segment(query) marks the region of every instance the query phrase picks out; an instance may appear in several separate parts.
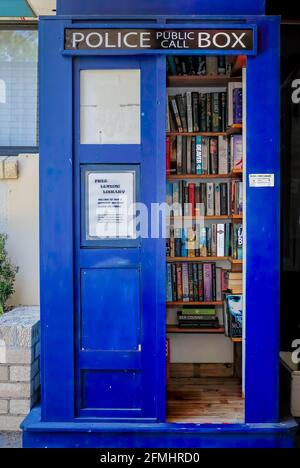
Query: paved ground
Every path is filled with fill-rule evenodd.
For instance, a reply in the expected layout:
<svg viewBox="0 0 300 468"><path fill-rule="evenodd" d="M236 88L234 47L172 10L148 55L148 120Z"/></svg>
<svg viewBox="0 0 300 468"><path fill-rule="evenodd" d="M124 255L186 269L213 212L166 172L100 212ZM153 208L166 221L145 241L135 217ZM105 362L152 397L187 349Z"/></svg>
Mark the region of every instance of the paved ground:
<svg viewBox="0 0 300 468"><path fill-rule="evenodd" d="M5 448L21 448L21 433L4 433L0 432L0 449Z"/></svg>

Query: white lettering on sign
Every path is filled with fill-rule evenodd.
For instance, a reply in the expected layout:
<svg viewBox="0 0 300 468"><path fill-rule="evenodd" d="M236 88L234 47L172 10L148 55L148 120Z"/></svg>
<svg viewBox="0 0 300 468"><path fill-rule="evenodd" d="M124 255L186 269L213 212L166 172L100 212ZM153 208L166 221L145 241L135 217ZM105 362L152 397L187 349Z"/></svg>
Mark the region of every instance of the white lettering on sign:
<svg viewBox="0 0 300 468"><path fill-rule="evenodd" d="M136 239L136 231L134 221L135 214L134 209L136 201L135 196L136 190L135 171L125 171L123 172L90 172L87 176L87 204L86 208L88 213L88 226L87 239Z"/></svg>
<svg viewBox="0 0 300 468"><path fill-rule="evenodd" d="M253 50L254 44L254 37L253 30L249 29L244 30L232 29L220 30L216 29L206 30L164 30L122 29L120 30L113 28L111 29L84 29L78 30L66 29L65 34L65 46L66 50L82 50L97 49L101 50L110 49L151 49L155 50L166 49L172 50L181 49L190 49L195 50L199 49L216 50Z"/></svg>
<svg viewBox="0 0 300 468"><path fill-rule="evenodd" d="M275 178L274 174L250 174L249 177L249 181L250 187L256 188L263 187L274 187L275 183Z"/></svg>

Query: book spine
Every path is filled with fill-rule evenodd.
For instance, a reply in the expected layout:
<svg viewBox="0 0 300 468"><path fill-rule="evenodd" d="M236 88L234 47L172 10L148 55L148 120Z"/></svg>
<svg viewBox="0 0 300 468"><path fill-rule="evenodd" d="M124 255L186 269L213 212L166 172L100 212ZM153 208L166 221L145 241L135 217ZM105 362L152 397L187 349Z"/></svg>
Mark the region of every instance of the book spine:
<svg viewBox="0 0 300 468"><path fill-rule="evenodd" d="M221 184L217 183L215 185L215 215L217 216L221 216L221 200L220 185Z"/></svg>
<svg viewBox="0 0 300 468"><path fill-rule="evenodd" d="M188 131L187 125L187 121L185 109L185 100L183 95L179 94L177 96L176 94L176 99L178 110L179 113L183 131L186 132Z"/></svg>
<svg viewBox="0 0 300 468"><path fill-rule="evenodd" d="M206 228L206 237L207 251L207 255L208 257L212 256L212 226Z"/></svg>
<svg viewBox="0 0 300 468"><path fill-rule="evenodd" d="M218 139L214 137L210 138L210 158L211 174L215 175L218 174Z"/></svg>
<svg viewBox="0 0 300 468"><path fill-rule="evenodd" d="M188 266L188 270L189 288L189 301L193 301L194 300L194 296L193 279L193 266L194 265L190 264Z"/></svg>
<svg viewBox="0 0 300 468"><path fill-rule="evenodd" d="M198 56L197 58L198 62L197 71L197 75L206 75L206 57L202 56Z"/></svg>
<svg viewBox="0 0 300 468"><path fill-rule="evenodd" d="M218 73L218 57L214 56L207 56L206 59L207 75L210 76L217 75Z"/></svg>
<svg viewBox="0 0 300 468"><path fill-rule="evenodd" d="M228 141L226 137L220 136L218 138L218 170L219 174L227 174L228 172Z"/></svg>
<svg viewBox="0 0 300 468"><path fill-rule="evenodd" d="M238 88L233 91L234 113L233 111L234 117L234 124L242 124L243 110L243 92L241 88Z"/></svg>
<svg viewBox="0 0 300 468"><path fill-rule="evenodd" d="M167 264L167 302L172 302L172 275L171 264Z"/></svg>
<svg viewBox="0 0 300 468"><path fill-rule="evenodd" d="M171 97L171 104L174 116L177 126L177 128L178 132L182 133L183 131L182 123L181 120L177 104L176 99L175 97Z"/></svg>
<svg viewBox="0 0 300 468"><path fill-rule="evenodd" d="M214 184L212 183L207 183L207 216L214 216Z"/></svg>
<svg viewBox="0 0 300 468"><path fill-rule="evenodd" d="M198 268L197 264L194 264L192 265L193 269L193 299L196 303L197 302L199 301L198 280Z"/></svg>
<svg viewBox="0 0 300 468"><path fill-rule="evenodd" d="M211 132L212 128L212 97L211 93L209 93L207 94L206 113L206 130L207 132Z"/></svg>
<svg viewBox="0 0 300 468"><path fill-rule="evenodd" d="M198 264L198 294L199 300L200 302L204 300L204 292L203 275L203 266L202 264Z"/></svg>
<svg viewBox="0 0 300 468"><path fill-rule="evenodd" d="M225 241L225 225L223 224L218 224L217 227L217 256L220 257L224 257Z"/></svg>
<svg viewBox="0 0 300 468"><path fill-rule="evenodd" d="M215 132L220 132L221 130L221 116L220 101L220 97L219 93L215 92L216 93L212 93L212 131Z"/></svg>
<svg viewBox="0 0 300 468"><path fill-rule="evenodd" d="M192 141L191 137L187 137L187 174L191 174L192 173L192 169L191 152L191 145Z"/></svg>
<svg viewBox="0 0 300 468"><path fill-rule="evenodd" d="M224 56L218 56L218 75L225 75L226 73L226 57Z"/></svg>
<svg viewBox="0 0 300 468"><path fill-rule="evenodd" d="M224 132L226 131L227 125L227 93L223 92L221 94L221 131Z"/></svg>
<svg viewBox="0 0 300 468"><path fill-rule="evenodd" d="M214 224L212 226L212 256L217 256L217 226L218 225Z"/></svg>
<svg viewBox="0 0 300 468"><path fill-rule="evenodd" d="M176 284L177 286L176 270L176 266L175 264L171 264L172 280L172 298L175 303L177 300L177 291Z"/></svg>
<svg viewBox="0 0 300 468"><path fill-rule="evenodd" d="M170 138L170 170L171 174L177 174L177 149L176 138Z"/></svg>
<svg viewBox="0 0 300 468"><path fill-rule="evenodd" d="M212 264L203 264L203 273L204 293L204 301L207 302L212 302Z"/></svg>
<svg viewBox="0 0 300 468"><path fill-rule="evenodd" d="M176 257L180 257L181 256L182 246L182 229L180 228L176 228L175 230L174 228L174 233L175 241L174 239L175 245L175 255Z"/></svg>
<svg viewBox="0 0 300 468"><path fill-rule="evenodd" d="M202 138L201 136L197 136L196 139L196 173L197 175L201 175L203 173L202 168L202 162L203 164L202 157Z"/></svg>
<svg viewBox="0 0 300 468"><path fill-rule="evenodd" d="M195 184L193 183L189 183L191 184L188 184L189 205L189 216L194 216L196 215L195 204Z"/></svg>
<svg viewBox="0 0 300 468"><path fill-rule="evenodd" d="M166 131L167 133L171 131L170 116L169 101L168 94L166 97Z"/></svg>
<svg viewBox="0 0 300 468"><path fill-rule="evenodd" d="M167 137L166 140L166 168L167 176L171 174L171 146L170 137Z"/></svg>
<svg viewBox="0 0 300 468"><path fill-rule="evenodd" d="M232 156L233 162L233 169L236 170L242 170L243 166L243 139L242 135L234 135L232 136L232 140L233 146L232 144L233 152L233 158Z"/></svg>
<svg viewBox="0 0 300 468"><path fill-rule="evenodd" d="M182 266L182 275L183 293L183 300L184 302L188 302L189 300L189 284L188 269L188 265L187 263L183 263Z"/></svg>
<svg viewBox="0 0 300 468"><path fill-rule="evenodd" d="M193 117L193 128L194 132L199 132L199 95L197 92L193 92L192 95L192 99Z"/></svg>
<svg viewBox="0 0 300 468"><path fill-rule="evenodd" d="M208 166L209 158L208 156L209 152L209 138L205 137L201 137L202 141L202 174L207 175L205 174L209 174L209 164Z"/></svg>
<svg viewBox="0 0 300 468"><path fill-rule="evenodd" d="M188 256L187 243L187 233L185 228L183 228L182 231L181 248L181 255L182 257L186 257Z"/></svg>
<svg viewBox="0 0 300 468"><path fill-rule="evenodd" d="M187 116L188 132L192 133L193 131L193 113L192 98L192 94L191 92L187 92L186 94L187 106Z"/></svg>
<svg viewBox="0 0 300 468"><path fill-rule="evenodd" d="M178 301L182 301L183 299L182 278L182 265L180 264L176 264L176 272L177 290L177 299Z"/></svg>
<svg viewBox="0 0 300 468"><path fill-rule="evenodd" d="M200 232L200 256L202 257L206 257L207 255L207 250L206 233L206 229L207 228L203 227Z"/></svg>
<svg viewBox="0 0 300 468"><path fill-rule="evenodd" d="M216 268L216 301L222 301L222 269L220 268Z"/></svg>
<svg viewBox="0 0 300 468"><path fill-rule="evenodd" d="M187 173L187 137L185 136L183 136L182 143L182 171L185 176Z"/></svg>
<svg viewBox="0 0 300 468"><path fill-rule="evenodd" d="M227 183L222 183L220 184L221 194L221 215L228 215L228 204L227 191L227 187L228 189Z"/></svg>
<svg viewBox="0 0 300 468"><path fill-rule="evenodd" d="M207 110L207 95L203 93L200 93L199 98L199 128L200 132L206 132L207 130L206 114Z"/></svg>
<svg viewBox="0 0 300 468"><path fill-rule="evenodd" d="M182 175L182 138L184 137L180 136L177 136L176 141L177 139L177 173L178 175Z"/></svg>
<svg viewBox="0 0 300 468"><path fill-rule="evenodd" d="M216 264L212 264L212 297L213 301L216 301Z"/></svg>
<svg viewBox="0 0 300 468"><path fill-rule="evenodd" d="M191 142L191 172L192 174L196 174L196 137L192 137Z"/></svg>

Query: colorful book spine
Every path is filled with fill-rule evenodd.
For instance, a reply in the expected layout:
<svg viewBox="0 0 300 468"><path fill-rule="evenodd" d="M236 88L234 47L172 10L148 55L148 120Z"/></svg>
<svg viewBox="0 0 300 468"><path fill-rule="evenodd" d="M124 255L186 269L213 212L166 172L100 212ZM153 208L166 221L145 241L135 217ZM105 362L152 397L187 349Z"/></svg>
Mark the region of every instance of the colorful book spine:
<svg viewBox="0 0 300 468"><path fill-rule="evenodd" d="M202 138L201 136L197 136L196 139L196 173L197 175L201 175L203 172L202 166L203 162L203 156L202 151L203 147L202 142Z"/></svg>
<svg viewBox="0 0 300 468"><path fill-rule="evenodd" d="M212 285L213 278L212 273L212 264L205 264L207 263L203 264L203 273L204 293L204 302L212 302L213 298Z"/></svg>

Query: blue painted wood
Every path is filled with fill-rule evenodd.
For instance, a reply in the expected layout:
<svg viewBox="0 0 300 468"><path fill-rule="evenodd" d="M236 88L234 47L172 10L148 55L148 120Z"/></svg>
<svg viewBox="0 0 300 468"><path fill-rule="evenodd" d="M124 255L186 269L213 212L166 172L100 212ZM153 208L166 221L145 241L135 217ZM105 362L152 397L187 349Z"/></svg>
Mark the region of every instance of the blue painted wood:
<svg viewBox="0 0 300 468"><path fill-rule="evenodd" d="M42 418L47 421L60 420L71 420L74 416L74 315L73 292L73 154L72 142L73 138L72 125L73 100L72 93L72 62L60 55L60 32L62 27L69 26L69 22L57 21L40 21L39 35L40 113L40 246L41 326L41 353L42 413Z"/></svg>
<svg viewBox="0 0 300 468"><path fill-rule="evenodd" d="M101 446L99 430L104 445L115 447L120 446L180 446L228 444L236 447L245 444L289 444L288 427L269 423L278 421L279 311L279 124L277 116L279 107L279 35L278 18L245 17L246 23L257 23L259 30L259 53L257 57L248 57L247 86L248 133L247 142L247 178L250 173L275 173L276 188L251 189L247 186L247 305L246 351L246 422L259 424L214 427L210 428L195 425L149 424L165 420L165 249L163 240L152 239L144 243L141 249L80 249L80 164L141 164L141 198L147 203L165 201L165 58L161 56L145 56L73 59L62 55L63 28L73 25L69 20L41 20L40 31L41 161L41 292L42 356L42 419L47 422L56 421L54 425L39 422L34 411L25 424L24 442L28 446L47 444ZM73 83L73 61L76 77L82 65L95 68L105 66L112 68L141 66L144 71L143 92L143 109L146 113L142 139L143 151L130 145L126 148L111 147L100 153L95 145L84 147L78 144L78 111L73 131L73 85L77 86L74 106L78 110L78 80ZM120 350L118 356L110 351L105 355L97 350L83 352L78 345L80 341L80 288L81 270L120 268L135 269L141 264L141 306L146 318L143 329L146 337L142 353ZM142 377L147 403L143 412L138 413L139 409L125 409L117 415L110 411L83 410L77 405L81 400L80 386L81 372L103 372L112 369L116 371L152 369ZM96 418L114 418L115 424L107 427L91 423ZM97 386L91 385L85 401L97 401ZM77 415L90 422L86 426L77 420L75 424L62 424L73 420ZM116 422L123 414L130 424L121 426ZM231 436L220 439L218 434L229 431ZM133 425L139 418L149 425ZM115 435L126 429L127 437ZM89 427L96 431L87 438ZM75 158L73 154L73 133L75 140ZM266 115L273 116L266 123ZM134 410L139 416L131 417Z"/></svg>
<svg viewBox="0 0 300 468"><path fill-rule="evenodd" d="M31 17L33 16L33 12L31 10L28 6L25 0L0 0L0 16L5 17L21 17L19 16Z"/></svg>
<svg viewBox="0 0 300 468"><path fill-rule="evenodd" d="M228 425L166 424L149 423L145 424L104 423L100 424L94 421L70 423L42 423L40 417L40 407L33 409L23 424L23 448L61 448L65 447L76 448L291 448L295 447L295 437L298 426L295 421L290 420L280 424L250 424Z"/></svg>
<svg viewBox="0 0 300 468"><path fill-rule="evenodd" d="M140 302L140 272L138 268L123 268L85 269L81 270L81 320L81 329L80 333L81 339L81 348L85 351L95 350L119 352L123 350L132 351L138 351L141 340L141 314L142 314Z"/></svg>
<svg viewBox="0 0 300 468"><path fill-rule="evenodd" d="M188 2L184 0L153 0L150 2L146 0L141 1L137 0L121 0L117 1L105 0L72 0L58 0L57 5L57 15L79 15L83 14L94 15L140 15L144 14L151 15L172 15L176 14L187 15L198 15L203 14L216 15L231 14L229 15L241 14L246 15L265 14L265 0L235 0L189 0Z"/></svg>
<svg viewBox="0 0 300 468"><path fill-rule="evenodd" d="M159 57L112 58L104 57L76 59L74 68L75 104L74 134L75 148L75 174L74 179L75 215L76 282L75 292L76 314L76 415L82 418L146 418L159 419L158 405L165 408L165 389L158 380L165 371L165 343L163 339L165 327L161 325L161 304L157 305L158 289L161 299L165 291L164 283L157 279L164 268L164 255L160 255L164 247L164 239L143 238L136 241L84 241L85 235L81 232L85 224L85 203L84 172L91 170L126 170L130 168L137 171L137 200L145 204L150 210L152 202L165 202L165 188L158 190L158 185L165 187L165 155L165 140L160 134L166 122L162 123L166 98L158 99L165 88L165 75L157 72ZM85 69L102 69L140 69L142 78L141 85L141 141L142 145L80 145L80 72ZM140 394L136 396L141 400L133 417L131 408L122 407L121 396L119 402L114 397L104 409L101 404L107 391L112 393L116 384L118 392L124 387L125 371L129 377L135 375L132 385L139 381ZM102 384L97 386L95 378L87 382L83 377L91 370L98 371L97 378ZM86 407L86 401L95 403L90 407ZM134 394L133 386L128 392ZM89 390L86 396L86 385Z"/></svg>
<svg viewBox="0 0 300 468"><path fill-rule="evenodd" d="M265 17L258 20L260 54L255 58L248 58L247 67L247 194L246 202L247 221L246 244L247 251L246 262L246 374L245 378L246 422L278 422L279 386L279 354L280 290L280 112L280 71L279 67L280 41L279 17ZM275 174L275 188L249 188L249 174L261 174Z"/></svg>

